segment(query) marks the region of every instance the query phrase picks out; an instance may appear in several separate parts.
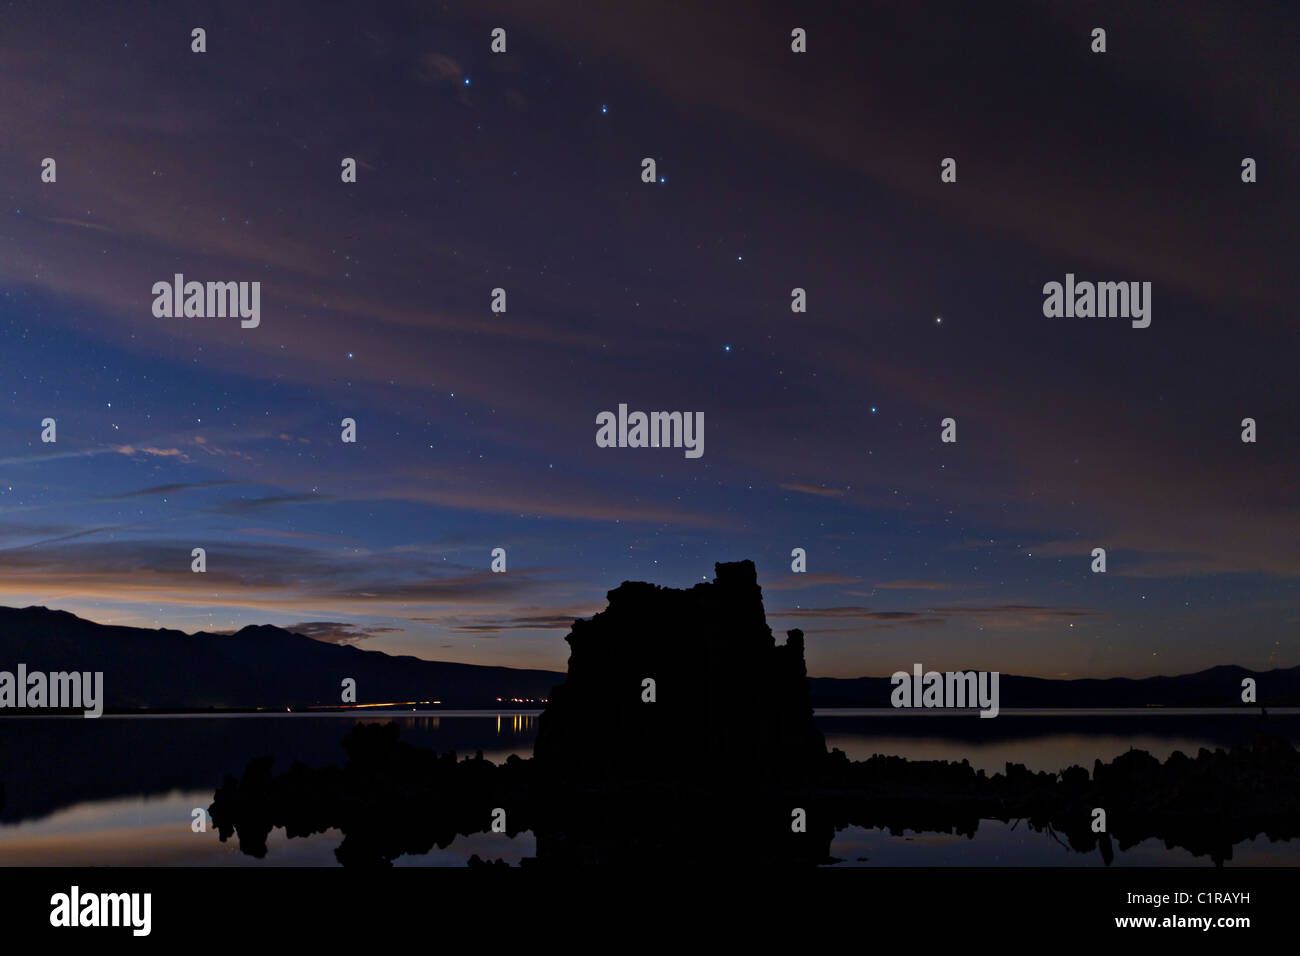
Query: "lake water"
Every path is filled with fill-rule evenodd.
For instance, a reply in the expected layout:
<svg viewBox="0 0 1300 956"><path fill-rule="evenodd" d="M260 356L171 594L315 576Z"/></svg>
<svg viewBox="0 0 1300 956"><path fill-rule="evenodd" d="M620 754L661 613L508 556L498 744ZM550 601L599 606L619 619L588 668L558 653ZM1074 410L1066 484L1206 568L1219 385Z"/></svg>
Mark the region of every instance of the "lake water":
<svg viewBox="0 0 1300 956"><path fill-rule="evenodd" d="M513 754L529 758L537 728L537 711L453 712L358 717L354 714L283 714L102 717L29 717L0 719L0 779L7 797L0 813L0 865L237 865L270 866L337 865L333 852L343 835L335 831L291 840L273 830L263 861L239 853L236 840L221 844L215 832L192 832L193 809L207 807L225 774L239 775L250 757L273 753L278 772L297 759L315 766L343 763L342 737L354 723L400 723L403 740L421 746L470 754L478 750L495 763ZM1075 763L1090 770L1094 760L1108 761L1134 747L1164 759L1177 749L1193 757L1198 751L1249 743L1260 723L1257 715L1241 711L1004 711L997 719L929 712L832 710L816 714L828 744L858 761L879 753L919 760L965 760L991 774L1013 761L1036 771L1056 771ZM984 819L973 838L933 832L892 835L879 829L847 828L838 832L830 850L845 865L961 865L1102 866L1101 856L1069 852L1049 835L1022 825ZM396 865L463 865L472 854L515 863L536 853L532 835L482 834L458 837L447 849L397 859ZM1235 846L1229 865L1300 865L1300 841L1269 842L1263 835ZM1113 865L1210 865L1208 861L1154 839L1116 853ZM1269 728L1300 746L1300 709L1271 713Z"/></svg>

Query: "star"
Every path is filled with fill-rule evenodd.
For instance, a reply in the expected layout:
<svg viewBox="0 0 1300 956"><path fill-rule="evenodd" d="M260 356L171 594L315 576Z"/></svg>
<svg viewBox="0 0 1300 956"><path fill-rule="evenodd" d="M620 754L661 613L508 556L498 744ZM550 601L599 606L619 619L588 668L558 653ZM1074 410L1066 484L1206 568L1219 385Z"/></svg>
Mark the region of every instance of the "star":
<svg viewBox="0 0 1300 956"><path fill-rule="evenodd" d="M608 113L608 109L607 105L603 104L602 104L601 108L601 112L602 114L606 114Z"/></svg>

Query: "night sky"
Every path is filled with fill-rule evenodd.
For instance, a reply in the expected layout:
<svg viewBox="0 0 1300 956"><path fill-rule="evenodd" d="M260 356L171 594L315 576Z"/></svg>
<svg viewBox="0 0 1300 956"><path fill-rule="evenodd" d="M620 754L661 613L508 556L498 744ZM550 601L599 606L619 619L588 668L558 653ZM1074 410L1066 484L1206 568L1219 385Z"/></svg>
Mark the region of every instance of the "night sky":
<svg viewBox="0 0 1300 956"><path fill-rule="evenodd" d="M1268 3L782 4L694 2L9 4L0 23L0 605L47 604L107 623L217 630L269 622L387 652L450 660L564 669L567 627L628 578L681 587L712 578L714 561L755 560L773 630L805 629L811 675L880 675L922 664L1049 676L1147 676L1231 663L1261 669L1300 664L1300 402L1297 398L1298 6ZM151 286L177 273L196 281L261 281L261 325L245 330L236 318L155 318ZM1045 318L1042 287L1073 272L1079 280L1152 282L1151 327L1116 318ZM704 412L706 450L596 447L596 414L618 408ZM791 28L807 29L808 53L790 52ZM357 183L340 182L342 157L358 159ZM191 573L191 548L207 549L207 574ZM494 547L507 548L508 572L488 571ZM507 54L490 53L492 28L507 30ZM791 313L792 288L807 289L808 313ZM939 181L942 158L957 159L957 183ZM790 573L794 547L807 549L807 574ZM1107 29L1107 53L1090 52L1092 28ZM1092 548L1107 549L1107 573L1090 572ZM957 419L957 443L939 442L944 417ZM1242 158L1258 161L1258 183L1241 182ZM192 28L207 29L207 53L191 53ZM1257 419L1257 443L1240 441L1242 418ZM41 443L43 418L57 419L57 444ZM340 442L342 418L356 419L358 442ZM641 182L642 158L656 159L659 182ZM507 313L490 311L494 287L507 289ZM42 158L57 160L57 182L41 182Z"/></svg>

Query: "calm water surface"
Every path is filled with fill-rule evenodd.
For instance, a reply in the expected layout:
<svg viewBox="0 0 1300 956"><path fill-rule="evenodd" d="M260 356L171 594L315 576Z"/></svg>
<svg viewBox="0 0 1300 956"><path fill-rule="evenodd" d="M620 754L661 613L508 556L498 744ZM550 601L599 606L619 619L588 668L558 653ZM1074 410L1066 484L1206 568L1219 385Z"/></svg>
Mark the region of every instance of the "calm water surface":
<svg viewBox="0 0 1300 956"><path fill-rule="evenodd" d="M405 741L421 746L483 756L498 763L511 754L530 757L539 712L445 712L358 718L353 714L280 714L104 717L97 720L68 717L8 718L0 722L0 778L7 795L0 817L0 865L337 865L333 852L343 837L336 831L288 841L280 829L272 832L263 861L239 853L236 840L222 844L214 832L192 833L192 810L207 807L226 773L238 775L251 757L272 753L279 771L296 759L312 765L342 764L341 738L353 724L398 721ZM1094 760L1108 761L1130 749L1142 748L1162 760L1178 749L1192 757L1199 751L1249 743L1261 720L1243 711L1005 711L993 721L975 716L887 710L827 710L816 715L828 743L857 761L879 753L919 760L965 760L991 774L1017 762L1035 771L1056 771L1074 763L1091 769ZM878 829L848 828L838 833L830 851L846 865L968 865L1101 866L1100 857L1074 853L1025 825L983 820L973 838L933 832L893 835ZM396 865L463 865L472 854L514 863L536 853L533 836L484 833L459 837L446 849L397 859ZM1230 865L1300 865L1298 841L1270 842L1262 836L1236 845ZM1116 855L1113 865L1210 865L1206 859L1151 839ZM1300 709L1271 713L1269 728L1300 746Z"/></svg>

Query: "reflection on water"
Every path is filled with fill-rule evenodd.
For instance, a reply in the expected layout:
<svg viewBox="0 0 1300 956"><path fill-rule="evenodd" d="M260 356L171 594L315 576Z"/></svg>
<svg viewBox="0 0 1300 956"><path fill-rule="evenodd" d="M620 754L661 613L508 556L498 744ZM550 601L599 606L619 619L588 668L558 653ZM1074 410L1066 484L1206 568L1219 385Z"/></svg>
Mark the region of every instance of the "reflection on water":
<svg viewBox="0 0 1300 956"><path fill-rule="evenodd" d="M214 830L195 834L187 822L195 808L206 808L213 798L210 790L80 803L39 820L0 827L0 862L9 866L338 866L334 851L344 837L337 829L303 838L288 839L280 829L268 837L268 856L261 861L241 853L236 842L221 843ZM399 858L395 866L462 866L475 852L483 859L503 859L516 866L522 857L535 855L535 840L530 832L511 837L504 834L479 833L457 838L445 850L434 847L430 853Z"/></svg>
<svg viewBox="0 0 1300 956"><path fill-rule="evenodd" d="M840 748L853 760L864 760L875 754L902 755L914 760L968 761L972 767L990 774L1004 771L1007 763L1022 763L1030 770L1054 772L1073 764L1091 769L1094 760L1109 761L1131 749L1145 750L1162 762L1176 750L1193 757L1201 747L1214 747L1201 739L1189 736L1168 737L1145 734L1126 736L1111 734L1055 734L1027 740L1007 740L984 743L974 743L948 739L883 736L860 733L826 733L827 748Z"/></svg>
<svg viewBox="0 0 1300 956"><path fill-rule="evenodd" d="M352 725L398 722L404 742L440 751L477 752L496 764L513 754L529 758L537 731L538 711L483 712L445 711L403 714L280 714L108 717L97 720L52 717L5 719L1 724L0 777L7 798L0 812L0 865L338 865L333 852L342 838L337 831L291 840L273 830L264 862L241 854L233 842L222 844L214 831L192 832L193 809L207 807L225 774L239 775L251 757L272 753L280 772L296 759L312 766L341 765L345 758L339 742ZM858 761L880 752L918 760L965 760L991 774L1017 762L1034 771L1056 771L1074 763L1090 770L1095 760L1108 761L1136 746L1163 761L1177 749L1187 754L1248 743L1258 727L1258 718L1240 712L1005 712L995 721L965 715L927 715L911 719L892 711L833 711L817 715L828 744ZM997 821L982 820L974 838L934 833L894 835L850 826L836 835L830 851L847 865L1101 865L1100 859L1067 852L1049 834ZM515 863L536 853L534 836L481 833L459 837L445 849L397 859L397 865L463 865L471 854ZM1270 843L1262 837L1236 845L1230 865L1300 864L1297 841ZM1116 854L1115 865L1206 865L1206 860L1150 840ZM1300 712L1290 710L1269 716L1271 732L1300 743Z"/></svg>
<svg viewBox="0 0 1300 956"><path fill-rule="evenodd" d="M1176 750L1193 757L1203 748L1213 750L1249 745L1262 725L1257 712L1239 709L1217 710L1112 709L1083 712L1068 710L1005 710L993 721L932 711L835 709L818 712L818 725L825 735L827 747L840 749L852 760L865 760L876 754L904 756L911 760L968 761L972 767L990 774L1004 771L1007 763L1022 763L1031 771L1055 772L1075 764L1091 771L1094 760L1110 761L1131 749L1142 749L1163 762ZM1267 719L1270 730L1300 747L1300 708L1285 708L1275 712Z"/></svg>
<svg viewBox="0 0 1300 956"><path fill-rule="evenodd" d="M831 845L831 855L842 861L835 866L961 866L1106 867L1100 853L1082 854L1067 849L1045 832L1036 832L1022 823L983 819L974 837L943 833L906 831L898 837L878 828L849 827L837 832ZM1164 841L1152 838L1126 850L1116 849L1110 868L1129 866L1207 866L1207 862L1181 847L1166 847ZM1300 855L1296 841L1270 842L1262 836L1234 845L1230 866L1295 866Z"/></svg>
<svg viewBox="0 0 1300 956"><path fill-rule="evenodd" d="M403 740L417 746L471 755L481 750L486 759L500 763L512 754L529 758L536 733L536 712L454 712L355 715L351 714L284 714L106 716L92 721L77 717L25 717L0 719L0 784L4 784L6 800L0 810L0 825L43 816L76 803L174 791L206 790L210 794L228 774L240 775L251 758L265 754L274 755L278 770L297 760L312 766L341 765L345 757L340 741L355 723L399 723Z"/></svg>
<svg viewBox="0 0 1300 956"><path fill-rule="evenodd" d="M82 803L40 820L0 828L0 860L7 866L337 866L334 851L344 836L337 830L289 840L280 829L271 832L266 859L258 860L239 852L236 841L221 843L213 831L196 834L177 822L212 799L209 791ZM1082 855L1066 850L1045 833L995 820L981 820L975 838L950 834L906 831L897 837L881 829L846 828L836 833L830 849L839 867L872 866L1104 866L1100 854ZM515 835L481 833L458 837L447 848L395 859L394 866L462 866L472 854L516 864L537 852L532 833ZM1153 866L1206 865L1186 850L1152 839L1116 854L1113 866ZM1233 866L1295 865L1300 852L1292 840L1273 844L1261 837L1234 846Z"/></svg>
<svg viewBox="0 0 1300 956"><path fill-rule="evenodd" d="M535 722L537 715L529 713L530 714L517 714L509 715L510 727L512 733L516 735L523 734L535 735L536 731ZM496 718L498 735L502 732L502 715L498 714Z"/></svg>

